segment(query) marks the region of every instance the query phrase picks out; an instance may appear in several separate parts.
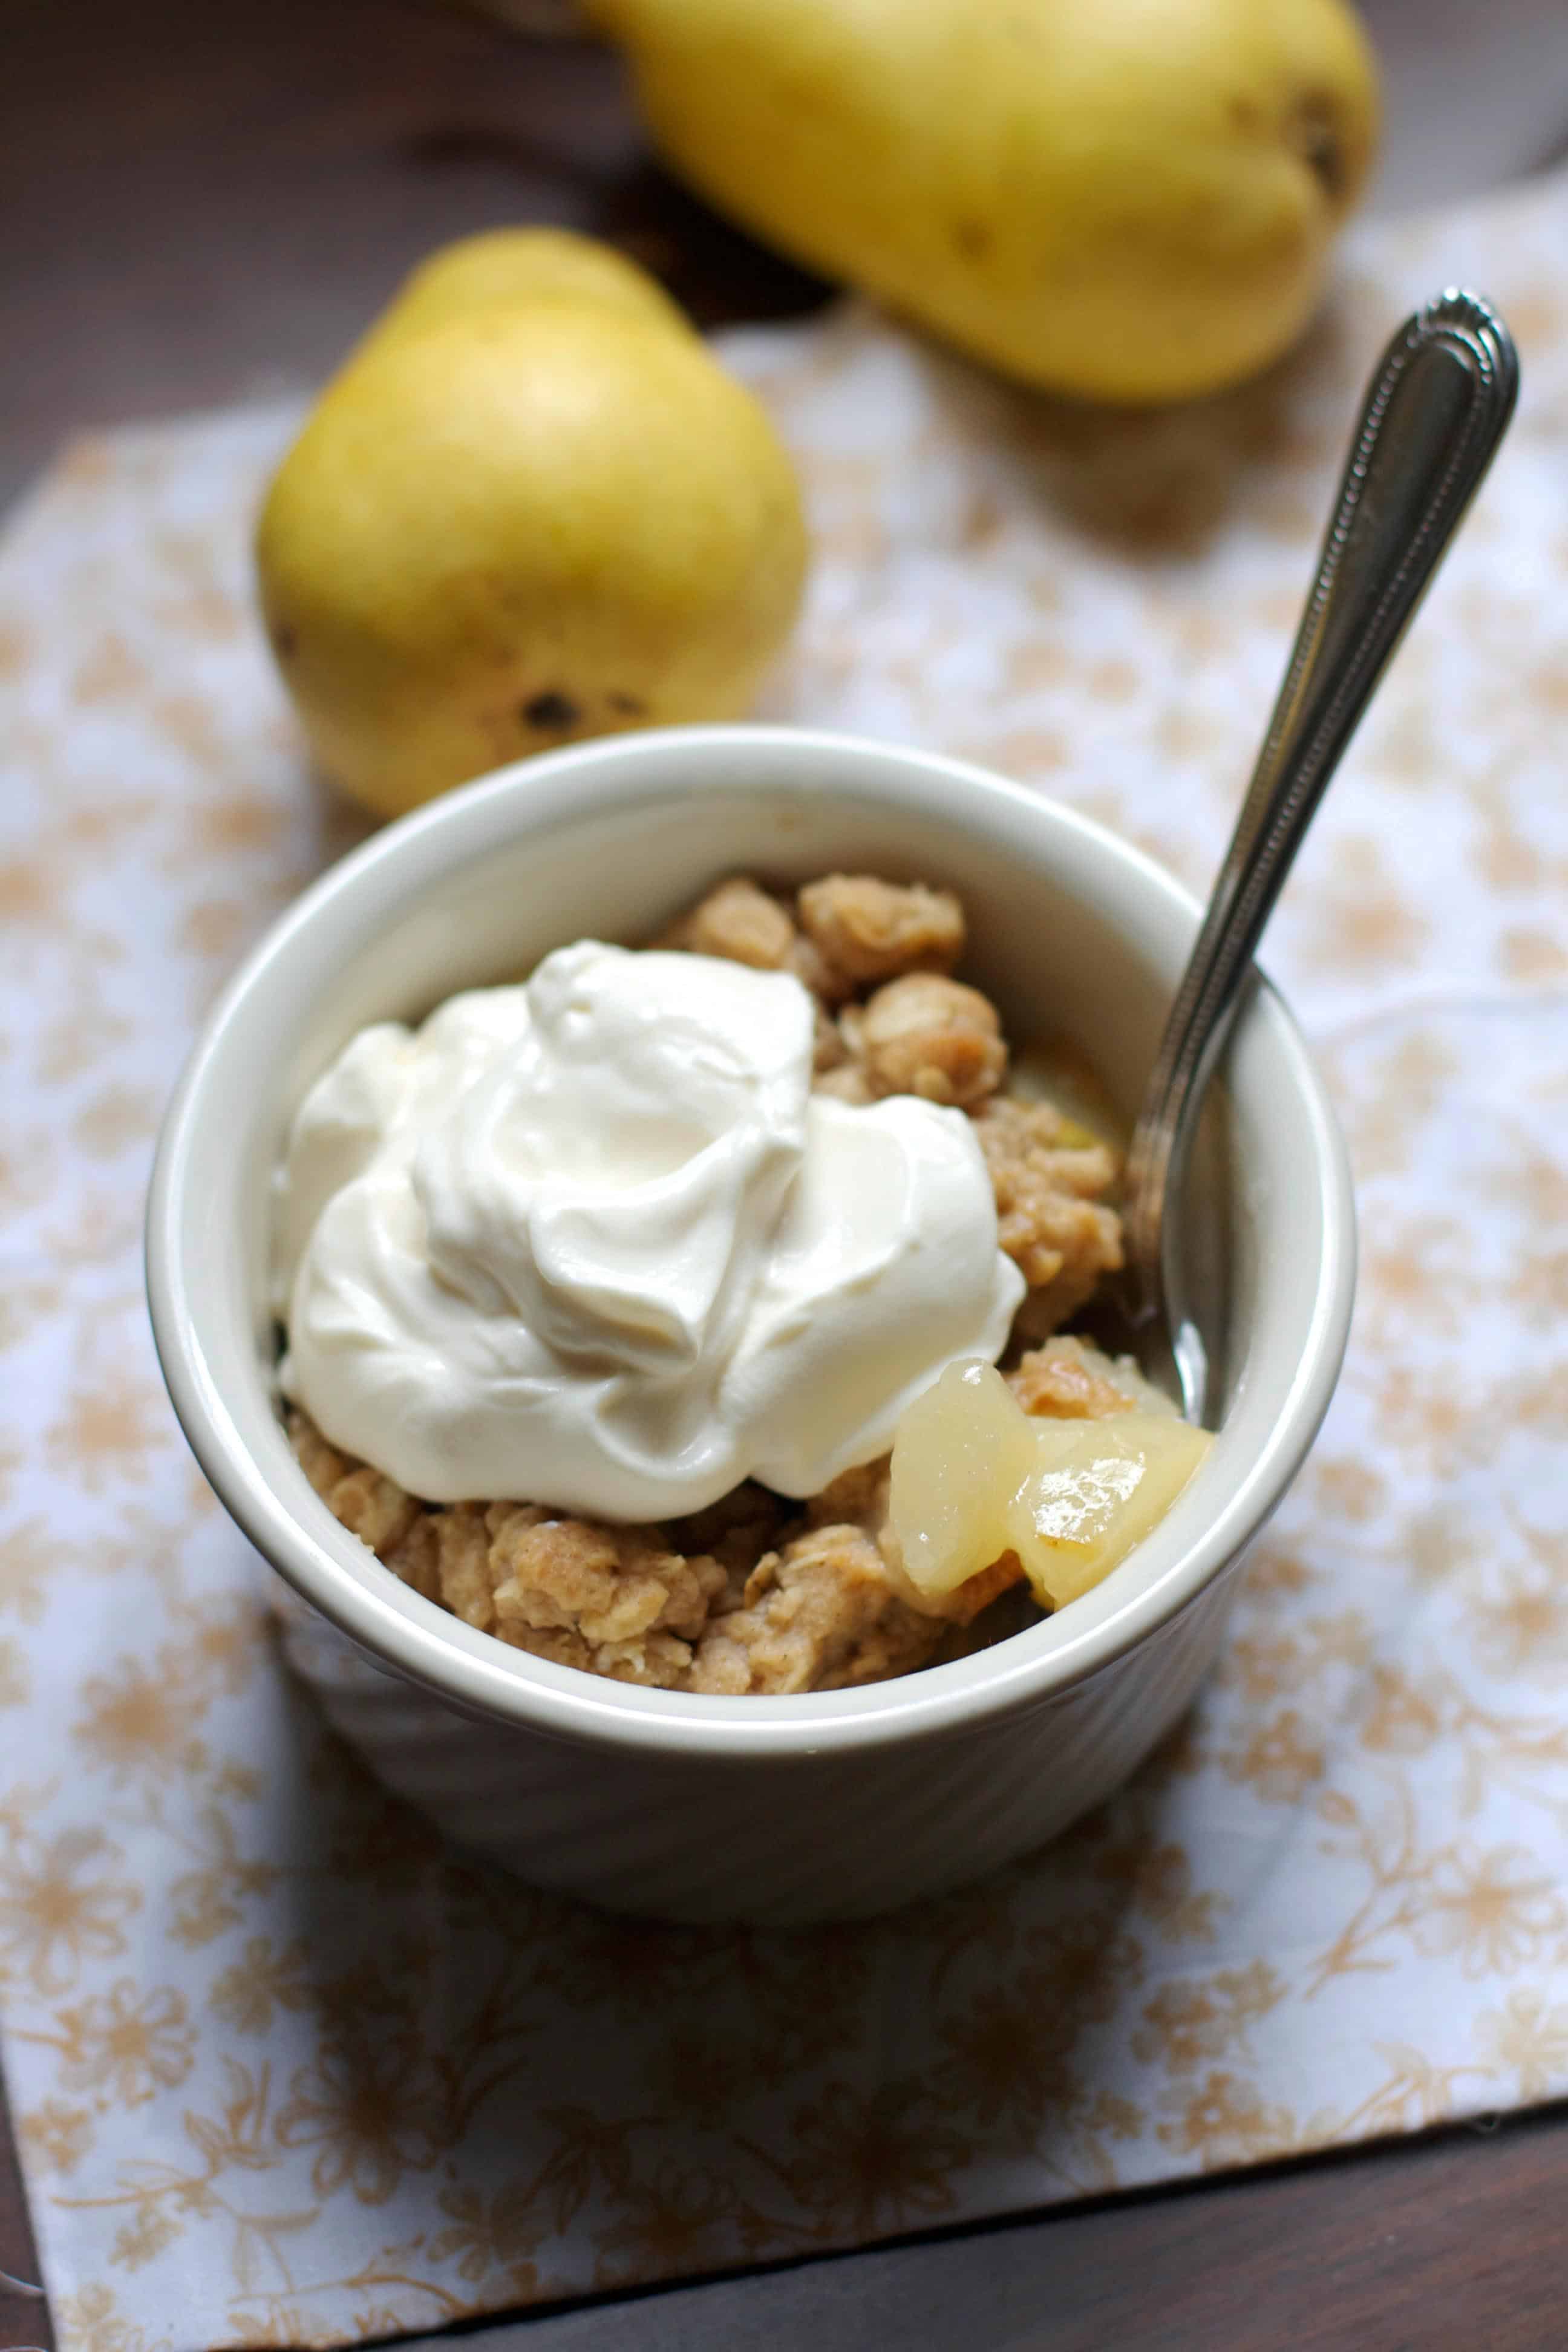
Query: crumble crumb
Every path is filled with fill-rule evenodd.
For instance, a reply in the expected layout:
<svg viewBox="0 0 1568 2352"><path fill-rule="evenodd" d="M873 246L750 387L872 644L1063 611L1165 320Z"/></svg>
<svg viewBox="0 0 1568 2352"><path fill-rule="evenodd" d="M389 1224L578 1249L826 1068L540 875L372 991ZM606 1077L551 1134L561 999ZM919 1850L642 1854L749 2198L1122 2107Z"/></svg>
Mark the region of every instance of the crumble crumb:
<svg viewBox="0 0 1568 2352"><path fill-rule="evenodd" d="M973 1110L997 1091L1006 1069L1007 1051L995 1009L980 992L939 974L909 973L881 986L868 1000L859 1016L858 1051L871 1093L879 1097L907 1092L942 1105Z"/></svg>
<svg viewBox="0 0 1568 2352"><path fill-rule="evenodd" d="M844 976L853 987L917 971L946 972L956 963L965 944L963 908L954 893L917 884L900 887L871 877L834 874L803 887L795 901L802 928L830 970Z"/></svg>
<svg viewBox="0 0 1568 2352"><path fill-rule="evenodd" d="M741 1606L716 1620L698 1647L689 1688L726 1694L785 1694L844 1687L888 1678L928 1664L947 1628L942 1621L916 1610L900 1597L883 1556L870 1538L856 1526L828 1525L812 1528L759 1559L744 1587Z"/></svg>
<svg viewBox="0 0 1568 2352"><path fill-rule="evenodd" d="M689 1638L702 1630L710 1601L725 1585L725 1572L709 1554L686 1558L658 1541L658 1529L614 1529L576 1519L552 1519L535 1507L494 1505L487 1516L494 1605L499 1629L574 1629L594 1643L623 1643L657 1631Z"/></svg>
<svg viewBox="0 0 1568 2352"><path fill-rule="evenodd" d="M748 877L737 876L725 879L653 943L662 949L675 949L734 961L762 970L790 970L798 934L788 908Z"/></svg>
<svg viewBox="0 0 1568 2352"><path fill-rule="evenodd" d="M1093 1139L1085 1143L1054 1104L995 1095L974 1116L975 1130L990 1171L996 1197L1000 1244L1019 1266L1030 1289L1015 1328L1016 1338L1042 1339L1088 1300L1102 1274L1122 1265L1121 1221L1103 1200L1118 1171L1110 1148Z"/></svg>
<svg viewBox="0 0 1568 2352"><path fill-rule="evenodd" d="M1159 1411L1168 1405L1137 1372L1130 1359L1115 1363L1072 1334L1058 1334L1047 1339L1042 1348L1027 1352L1005 1378L1026 1414L1063 1419L1101 1419L1137 1409Z"/></svg>

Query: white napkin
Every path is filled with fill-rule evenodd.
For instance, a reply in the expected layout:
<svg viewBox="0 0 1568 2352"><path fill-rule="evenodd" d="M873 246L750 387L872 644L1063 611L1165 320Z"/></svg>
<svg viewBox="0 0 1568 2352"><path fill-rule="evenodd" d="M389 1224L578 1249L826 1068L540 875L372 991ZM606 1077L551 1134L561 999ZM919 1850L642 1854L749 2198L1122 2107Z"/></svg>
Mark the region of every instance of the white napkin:
<svg viewBox="0 0 1568 2352"><path fill-rule="evenodd" d="M1514 436L1320 824L1270 935L1268 961L1311 1030L1352 1135L1364 1227L1363 1295L1347 1376L1313 1461L1263 1546L1220 1673L1180 1735L1118 1801L1048 1853L976 1891L873 1927L784 1937L617 1926L450 1859L338 1748L278 1666L242 1545L193 1468L157 1385L139 1285L140 1204L154 1123L204 1004L237 956L353 828L322 811L248 608L247 519L293 418L261 410L78 445L16 517L0 550L0 1024L7 1070L0 1153L0 1943L5 2060L64 2352L156 2352L354 2341L564 2292L790 2253L1373 2135L1568 2092L1568 1560L1554 1453L1568 1423L1568 179L1423 226L1365 228L1350 247L1340 301L1300 355L1258 387L1161 419L1093 417L1016 394L853 305L805 327L728 339L800 454L821 536L811 607L770 712L931 743L984 759L1121 826L1201 886L1220 849L1294 623L1363 377L1398 316L1450 279L1490 291L1520 332L1527 385Z"/></svg>

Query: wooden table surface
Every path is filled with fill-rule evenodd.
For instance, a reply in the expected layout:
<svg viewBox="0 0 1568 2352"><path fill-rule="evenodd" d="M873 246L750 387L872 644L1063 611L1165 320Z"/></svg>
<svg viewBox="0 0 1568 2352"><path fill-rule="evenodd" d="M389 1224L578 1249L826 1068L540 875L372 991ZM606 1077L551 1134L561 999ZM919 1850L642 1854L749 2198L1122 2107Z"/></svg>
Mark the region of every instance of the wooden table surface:
<svg viewBox="0 0 1568 2352"><path fill-rule="evenodd" d="M647 160L613 58L577 41L521 39L433 0L0 0L0 505L19 489L68 430L224 404L317 382L416 257L440 240L501 220L563 221L614 236L660 273L703 321L798 315L827 292L725 228L672 186ZM918 2352L985 2352L1048 2344L1052 2352L1264 2352L1287 2345L1305 2352L1561 2352L1568 2344L1568 2114L1560 2109L1382 2147L734 2279L542 2313L456 2338L477 2352L849 2352L899 2341ZM36 2276L26 2209L0 2111L0 2270ZM0 2347L54 2344L42 2306L0 2288Z"/></svg>

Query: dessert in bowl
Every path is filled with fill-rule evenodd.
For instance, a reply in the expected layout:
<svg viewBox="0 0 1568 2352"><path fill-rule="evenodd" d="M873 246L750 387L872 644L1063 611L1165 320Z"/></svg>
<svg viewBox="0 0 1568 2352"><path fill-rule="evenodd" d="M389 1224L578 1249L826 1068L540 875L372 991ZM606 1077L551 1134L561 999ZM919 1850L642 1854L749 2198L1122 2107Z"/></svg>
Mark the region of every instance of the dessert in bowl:
<svg viewBox="0 0 1568 2352"><path fill-rule="evenodd" d="M378 1024L416 1024L473 990L508 998L578 941L654 941L729 877L761 876L765 907L800 910L800 886L874 875L893 898L968 910L960 990L942 1008L952 1050L931 1050L931 981L944 954L927 940L912 970L837 975L840 1038L825 1045L823 1122L874 1096L889 1129L946 1137L969 1172L990 1162L963 1129L1000 1091L998 1040L1065 1039L1125 1112L1135 1102L1197 911L1158 869L1093 825L980 772L910 751L792 730L723 727L629 737L542 759L461 790L372 841L306 894L240 972L216 1011L170 1110L149 1209L149 1274L155 1332L177 1410L217 1492L287 1585L289 1652L380 1774L467 1843L537 1879L614 1905L677 1916L794 1919L874 1910L955 1883L1028 1849L1110 1790L1182 1712L1218 1643L1235 1566L1298 1467L1332 1389L1348 1321L1354 1242L1343 1156L1319 1084L1287 1013L1261 982L1236 1028L1180 1227L1219 1372L1214 1446L1137 1549L1080 1598L984 1646L945 1638L965 1612L931 1607L942 1576L894 1597L939 1638L901 1664L850 1641L823 1666L754 1667L766 1643L729 1640L726 1617L768 1612L814 1532L851 1528L874 1547L886 1500L813 1520L816 1486L876 1469L901 1412L944 1363L994 1360L1032 1284L1007 1254L916 1302L932 1326L909 1380L857 1384L855 1328L812 1290L800 1363L740 1389L761 1405L744 1453L720 1449L713 1492L669 1480L655 1446L653 1488L622 1487L595 1518L551 1381L530 1492L492 1480L493 1454L436 1496L445 1442L404 1482L371 1458L388 1416L334 1420L330 1390L294 1371L296 1456L278 1409L279 1303L310 1352L298 1281L308 1237L276 1283L272 1174L346 1048ZM750 1559L724 1557L723 1528L663 1551L710 1586L664 1625L569 1610L543 1557L563 1528L689 1519L734 1490L738 1467L789 1498L808 1525L764 1529ZM510 1563L472 1602L418 1559L384 1565L360 1506L379 1476L414 1516L384 1553L427 1524L505 1505ZM712 936L665 940L645 969L693 988L715 969ZM474 1224L472 1201L437 1223L449 1246ZM651 1631L668 1634L659 1672L632 1654ZM616 982L617 948L571 982ZM777 968L737 980L802 996ZM659 1574L639 1557L633 1619ZM831 1442L847 1397L858 1415L845 1448ZM798 921L794 937L820 949L825 927ZM300 1231L321 1217L319 1183Z"/></svg>
<svg viewBox="0 0 1568 2352"><path fill-rule="evenodd" d="M826 875L791 890L729 876L644 950L580 940L548 953L525 982L459 992L415 1028L387 1021L361 1030L310 1088L294 1118L277 1183L275 1307L287 1339L279 1371L296 1457L334 1516L408 1585L510 1646L616 1680L682 1691L768 1696L861 1685L914 1670L1015 1630L995 1605L1024 1585L1048 1609L1080 1595L1123 1558L1194 1469L1208 1444L1140 1373L1058 1329L1121 1262L1114 1145L1062 1107L1091 1091L1079 1072L1011 1053L996 1007L951 973L966 949L966 916L955 893L867 876Z"/></svg>

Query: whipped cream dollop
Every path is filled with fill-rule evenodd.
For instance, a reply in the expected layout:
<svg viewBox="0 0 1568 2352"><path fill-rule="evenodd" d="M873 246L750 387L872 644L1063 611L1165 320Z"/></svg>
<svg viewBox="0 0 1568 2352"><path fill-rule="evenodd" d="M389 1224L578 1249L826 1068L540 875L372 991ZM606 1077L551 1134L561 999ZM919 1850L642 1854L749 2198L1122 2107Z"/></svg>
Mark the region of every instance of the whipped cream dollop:
<svg viewBox="0 0 1568 2352"><path fill-rule="evenodd" d="M415 1030L386 1023L361 1032L304 1098L278 1181L277 1307L289 1333L280 1381L330 1440L432 1502L514 1497L612 1520L651 1521L706 1507L750 1475L794 1497L888 1450L903 1408L953 1359L1000 1354L1025 1285L998 1245L993 1184L963 1114L905 1096L858 1108L812 1094L814 1003L798 980L708 958L580 942L546 957L528 982L456 995Z"/></svg>

